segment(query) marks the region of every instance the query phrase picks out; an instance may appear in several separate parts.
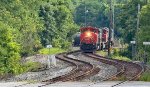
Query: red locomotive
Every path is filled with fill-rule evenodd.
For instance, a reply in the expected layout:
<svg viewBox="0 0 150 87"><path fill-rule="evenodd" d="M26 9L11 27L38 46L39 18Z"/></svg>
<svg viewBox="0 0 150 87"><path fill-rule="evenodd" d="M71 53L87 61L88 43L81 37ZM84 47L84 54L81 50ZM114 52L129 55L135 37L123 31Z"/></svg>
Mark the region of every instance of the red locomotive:
<svg viewBox="0 0 150 87"><path fill-rule="evenodd" d="M80 49L85 52L93 52L99 49L102 49L107 48L108 38L109 33L108 35L109 29L107 28L103 28L101 32L100 29L93 27L87 26L89 27L84 27L80 29L81 34L80 35Z"/></svg>

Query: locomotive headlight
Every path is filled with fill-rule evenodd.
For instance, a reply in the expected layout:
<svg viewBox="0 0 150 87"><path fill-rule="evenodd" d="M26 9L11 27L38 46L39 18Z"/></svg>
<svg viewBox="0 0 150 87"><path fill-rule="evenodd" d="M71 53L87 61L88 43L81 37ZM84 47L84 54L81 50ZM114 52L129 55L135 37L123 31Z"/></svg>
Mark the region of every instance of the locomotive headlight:
<svg viewBox="0 0 150 87"><path fill-rule="evenodd" d="M87 32L86 35L87 37L91 37L91 35L92 37L91 32Z"/></svg>

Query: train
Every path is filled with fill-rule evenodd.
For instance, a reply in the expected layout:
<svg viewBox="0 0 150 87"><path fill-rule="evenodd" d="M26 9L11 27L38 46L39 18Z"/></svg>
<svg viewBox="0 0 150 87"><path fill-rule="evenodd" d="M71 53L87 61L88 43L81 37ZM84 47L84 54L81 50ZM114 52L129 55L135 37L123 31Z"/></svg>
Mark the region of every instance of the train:
<svg viewBox="0 0 150 87"><path fill-rule="evenodd" d="M80 46L80 49L84 52L95 52L96 50L100 50L107 49L108 47L109 30L107 27L105 27L101 29L95 27L87 26L88 27L84 27L80 28L80 33L79 33L75 35L76 37L74 39L74 46ZM113 42L111 38L111 47L113 44Z"/></svg>

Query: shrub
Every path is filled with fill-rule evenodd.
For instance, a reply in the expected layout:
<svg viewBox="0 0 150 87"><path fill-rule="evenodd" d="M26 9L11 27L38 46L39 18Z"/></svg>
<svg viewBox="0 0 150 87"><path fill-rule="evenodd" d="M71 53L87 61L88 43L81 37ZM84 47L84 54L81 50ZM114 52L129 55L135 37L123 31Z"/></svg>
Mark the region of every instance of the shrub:
<svg viewBox="0 0 150 87"><path fill-rule="evenodd" d="M23 65L24 69L24 72L29 72L27 71L35 70L41 67L42 65L42 64L38 62L33 62L29 61L27 62Z"/></svg>
<svg viewBox="0 0 150 87"><path fill-rule="evenodd" d="M118 56L119 56L119 49L115 48L112 50L114 51L113 55Z"/></svg>

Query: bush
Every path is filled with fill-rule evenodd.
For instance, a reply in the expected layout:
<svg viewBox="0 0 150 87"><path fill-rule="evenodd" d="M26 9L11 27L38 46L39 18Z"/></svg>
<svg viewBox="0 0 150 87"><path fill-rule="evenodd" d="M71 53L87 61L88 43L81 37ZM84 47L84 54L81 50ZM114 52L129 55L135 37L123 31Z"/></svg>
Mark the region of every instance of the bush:
<svg viewBox="0 0 150 87"><path fill-rule="evenodd" d="M115 48L112 50L114 51L113 55L118 56L119 56L119 49Z"/></svg>
<svg viewBox="0 0 150 87"><path fill-rule="evenodd" d="M66 50L70 48L71 44L72 43L68 41L61 38L57 38L59 39L53 39L53 41L52 45L55 47L59 48L66 49Z"/></svg>
<svg viewBox="0 0 150 87"><path fill-rule="evenodd" d="M24 69L24 72L27 72L38 69L39 68L43 65L42 64L38 62L33 62L29 61L27 62L23 65Z"/></svg>
<svg viewBox="0 0 150 87"><path fill-rule="evenodd" d="M66 50L70 48L71 47L71 43L66 41L66 42L63 43L61 47L62 49L66 49Z"/></svg>

